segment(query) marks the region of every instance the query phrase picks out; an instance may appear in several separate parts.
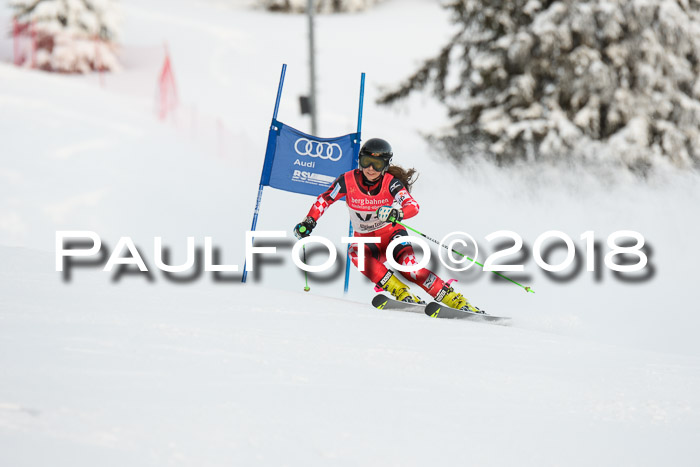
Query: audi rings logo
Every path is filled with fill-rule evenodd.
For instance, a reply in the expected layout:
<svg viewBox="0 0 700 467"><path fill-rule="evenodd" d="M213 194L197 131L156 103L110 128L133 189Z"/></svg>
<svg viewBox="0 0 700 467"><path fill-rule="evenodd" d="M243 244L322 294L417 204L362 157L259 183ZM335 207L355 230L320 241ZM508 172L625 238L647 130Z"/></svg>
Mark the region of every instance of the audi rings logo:
<svg viewBox="0 0 700 467"><path fill-rule="evenodd" d="M319 157L322 159L327 159L331 161L338 161L342 156L342 149L337 143L333 143L314 141L304 138L298 138L294 145L295 152L302 156Z"/></svg>

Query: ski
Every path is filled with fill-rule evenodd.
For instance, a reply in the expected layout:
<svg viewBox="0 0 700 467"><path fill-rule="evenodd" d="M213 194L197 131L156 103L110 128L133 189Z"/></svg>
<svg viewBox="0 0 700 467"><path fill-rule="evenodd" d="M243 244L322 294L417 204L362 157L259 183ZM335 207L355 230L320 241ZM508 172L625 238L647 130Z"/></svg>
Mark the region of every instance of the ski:
<svg viewBox="0 0 700 467"><path fill-rule="evenodd" d="M403 302L398 301L383 294L378 294L372 299L372 304L375 308L383 310L392 310L405 311L419 313L423 313L426 305L413 303Z"/></svg>
<svg viewBox="0 0 700 467"><path fill-rule="evenodd" d="M451 308L441 303L435 302L430 302L425 306L424 311L428 317L450 319L466 319L496 322L506 322L511 319L508 317L502 317L491 315L484 313L478 313Z"/></svg>
<svg viewBox="0 0 700 467"><path fill-rule="evenodd" d="M484 321L505 323L509 321L510 317L504 317L496 316L484 313L477 313L455 309L449 307L443 304L436 302L431 302L427 304L418 304L398 301L383 294L378 294L372 299L372 304L376 309L387 310L405 311L417 313L425 313L428 317L448 319L467 319Z"/></svg>

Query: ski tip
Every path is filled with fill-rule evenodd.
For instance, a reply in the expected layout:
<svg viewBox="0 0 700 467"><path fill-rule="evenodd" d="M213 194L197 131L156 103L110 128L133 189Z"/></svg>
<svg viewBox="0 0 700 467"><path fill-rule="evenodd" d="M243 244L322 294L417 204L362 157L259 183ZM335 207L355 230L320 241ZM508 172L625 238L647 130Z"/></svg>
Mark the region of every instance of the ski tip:
<svg viewBox="0 0 700 467"><path fill-rule="evenodd" d="M382 309L385 307L389 299L385 295L381 294L377 294L374 298L373 297L372 304L375 308Z"/></svg>
<svg viewBox="0 0 700 467"><path fill-rule="evenodd" d="M534 290L533 290L528 286L524 288L526 292L536 293L535 292Z"/></svg>
<svg viewBox="0 0 700 467"><path fill-rule="evenodd" d="M437 318L439 317L439 314L442 307L435 302L431 302L425 307L424 311L425 313L428 317Z"/></svg>

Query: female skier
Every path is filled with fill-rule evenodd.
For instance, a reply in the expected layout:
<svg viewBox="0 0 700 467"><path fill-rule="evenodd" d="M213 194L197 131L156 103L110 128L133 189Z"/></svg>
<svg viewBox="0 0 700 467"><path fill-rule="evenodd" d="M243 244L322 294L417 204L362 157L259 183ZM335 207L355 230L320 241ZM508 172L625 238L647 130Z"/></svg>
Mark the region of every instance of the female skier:
<svg viewBox="0 0 700 467"><path fill-rule="evenodd" d="M381 243L366 243L364 247L365 268L363 274L379 287L393 295L397 300L405 302L424 303L421 299L410 292L409 287L385 266L387 245L395 238L409 235L407 231L395 222L415 216L419 210L419 205L409 193L416 174L414 169L406 170L396 165L389 165L394 152L388 142L379 138L372 138L365 142L359 153L359 168L340 175L326 192L322 193L312 206L305 219L295 226L294 233L300 239L309 235L315 227L318 220L330 205L345 196L354 232L354 237L380 237ZM456 292L450 285L428 269L423 268L413 272L400 272L405 278L417 284L437 301L453 308L483 313L480 309L470 304L464 296ZM403 266L417 264L412 246L408 243L402 243L393 250L394 261ZM358 243L350 244L349 252L352 263L358 268Z"/></svg>

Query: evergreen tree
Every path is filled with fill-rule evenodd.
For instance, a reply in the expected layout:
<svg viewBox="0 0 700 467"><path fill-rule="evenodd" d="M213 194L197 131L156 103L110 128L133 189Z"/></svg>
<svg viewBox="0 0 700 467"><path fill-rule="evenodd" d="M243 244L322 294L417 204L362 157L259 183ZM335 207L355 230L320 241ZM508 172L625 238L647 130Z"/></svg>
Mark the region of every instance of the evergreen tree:
<svg viewBox="0 0 700 467"><path fill-rule="evenodd" d="M10 0L10 5L14 12L14 18L27 32L33 34L36 47L36 67L49 71L86 73L91 70L113 70L119 67L115 54L118 17L115 0Z"/></svg>
<svg viewBox="0 0 700 467"><path fill-rule="evenodd" d="M483 155L503 165L517 161L557 161L574 159L588 164L621 165L643 173L657 164L669 162L678 167L700 167L700 3L696 0L621 0L554 1L536 0L461 0L446 5L458 30L436 57L428 60L404 82L380 96L379 103L389 103L405 97L415 90L428 90L445 105L453 123L449 131L429 136L439 147L456 160L475 155Z"/></svg>

